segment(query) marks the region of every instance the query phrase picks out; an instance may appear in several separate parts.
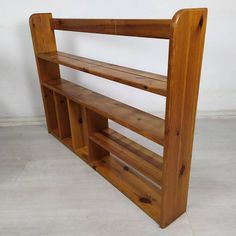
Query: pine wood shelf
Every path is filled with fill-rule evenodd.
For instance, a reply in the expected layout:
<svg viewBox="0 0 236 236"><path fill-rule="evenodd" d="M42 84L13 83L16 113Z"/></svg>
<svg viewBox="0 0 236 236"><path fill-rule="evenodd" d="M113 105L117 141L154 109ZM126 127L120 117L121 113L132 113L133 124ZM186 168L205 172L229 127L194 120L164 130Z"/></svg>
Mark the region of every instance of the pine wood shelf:
<svg viewBox="0 0 236 236"><path fill-rule="evenodd" d="M53 52L49 53L38 54L38 58L54 63L62 65L85 72L108 79L114 81L135 87L141 89L165 96L166 96L167 85L167 81L166 76L156 74L142 71L120 66L89 59L82 57L75 56L70 54L59 52Z"/></svg>
<svg viewBox="0 0 236 236"><path fill-rule="evenodd" d="M162 20L148 20L84 19L56 19L49 13L33 14L30 18L30 25L43 100L48 130L54 136L112 184L150 216L163 228L172 222L186 211L187 205L188 188L196 112L207 15L207 8L187 9L178 11L172 19ZM168 72L166 76L98 61L57 51L54 30L61 30L140 37L167 39L169 43L169 53ZM64 66L166 97L166 106L165 119L163 119L110 98L68 81L61 78L59 64ZM163 154L159 155L110 128L108 123L109 119L163 146Z"/></svg>

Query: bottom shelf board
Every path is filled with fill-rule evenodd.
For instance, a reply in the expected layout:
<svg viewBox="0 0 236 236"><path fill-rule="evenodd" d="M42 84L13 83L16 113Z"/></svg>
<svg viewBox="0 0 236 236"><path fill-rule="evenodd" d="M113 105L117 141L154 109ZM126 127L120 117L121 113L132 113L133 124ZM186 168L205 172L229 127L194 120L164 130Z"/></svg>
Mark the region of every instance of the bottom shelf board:
<svg viewBox="0 0 236 236"><path fill-rule="evenodd" d="M157 222L159 222L160 216L161 191L161 190L147 181L142 177L138 175L124 163L117 158L111 155L103 158L99 161L92 163L92 167L100 174L105 178L114 186L119 190L151 217Z"/></svg>
<svg viewBox="0 0 236 236"><path fill-rule="evenodd" d="M101 175L120 191L145 212L158 223L160 222L160 215L161 193L161 189L145 179L145 178L138 174L131 168L122 161L116 157L112 155L104 157L101 160L89 163L88 156L88 148L87 146L73 150L71 137L60 139L56 132L50 132L54 136L79 157L88 164Z"/></svg>

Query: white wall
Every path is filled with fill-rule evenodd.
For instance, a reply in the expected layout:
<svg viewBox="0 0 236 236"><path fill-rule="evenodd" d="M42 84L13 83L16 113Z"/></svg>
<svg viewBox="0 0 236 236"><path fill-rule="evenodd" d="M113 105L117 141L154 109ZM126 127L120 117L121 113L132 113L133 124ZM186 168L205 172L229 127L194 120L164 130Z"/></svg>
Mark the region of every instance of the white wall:
<svg viewBox="0 0 236 236"><path fill-rule="evenodd" d="M0 117L27 117L43 115L43 111L29 28L28 19L31 14L37 12L52 12L54 17L81 18L170 18L179 8L198 7L209 7L209 13L201 85L200 90L199 111L236 110L236 26L236 1L202 0L194 1L190 0L186 1L181 0L175 1L167 0L163 1L157 0L120 0L116 1L108 0L69 0L65 1L59 0L47 1L37 0L5 1L1 0L0 17ZM77 33L59 32L58 37L58 48L65 51L101 60L160 73L166 73L167 51L167 41L149 39L118 37ZM163 109L165 100L161 97L142 91L82 73L63 68L63 76L107 95L148 111L155 112Z"/></svg>

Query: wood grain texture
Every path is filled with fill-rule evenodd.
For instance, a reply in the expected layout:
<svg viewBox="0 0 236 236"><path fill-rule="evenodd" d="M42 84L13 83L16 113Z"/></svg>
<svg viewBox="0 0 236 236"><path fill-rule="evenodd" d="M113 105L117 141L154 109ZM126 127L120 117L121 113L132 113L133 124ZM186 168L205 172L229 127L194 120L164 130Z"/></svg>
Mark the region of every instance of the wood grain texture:
<svg viewBox="0 0 236 236"><path fill-rule="evenodd" d="M103 158L99 161L92 163L91 164L95 170L103 176L124 194L157 222L159 222L160 218L160 210L161 194L161 190L151 184L142 177L138 175L131 169L125 164L119 161L118 159L111 155Z"/></svg>
<svg viewBox="0 0 236 236"><path fill-rule="evenodd" d="M42 90L42 95L44 103L45 113L46 114L48 130L50 130L50 132L53 132L56 133L54 134L59 136L58 128L58 124L56 114L56 110L54 100L53 90L51 90L45 87L42 87L41 92Z"/></svg>
<svg viewBox="0 0 236 236"><path fill-rule="evenodd" d="M92 136L94 133L102 130L108 128L108 119L88 109L86 109L86 116L88 131L88 137ZM90 139L88 139L88 147L89 161L91 162L102 159L105 156L109 155L109 152L101 146L94 142Z"/></svg>
<svg viewBox="0 0 236 236"><path fill-rule="evenodd" d="M68 108L69 118L71 130L72 141L72 145L74 150L81 148L85 146L85 139L84 134L83 123L85 122L82 118L82 107L74 102L68 99L67 100L67 104Z"/></svg>
<svg viewBox="0 0 236 236"><path fill-rule="evenodd" d="M162 158L158 155L152 152L150 156L145 153L146 148L143 147L111 129L105 129L99 132L96 132L90 136L91 140L99 145L116 156L120 159L139 172L148 178L156 184L159 184L161 187L162 175ZM134 143L136 145L134 148Z"/></svg>
<svg viewBox="0 0 236 236"><path fill-rule="evenodd" d="M153 19L149 20L143 19L145 20L129 19L59 19L55 18L51 20L51 25L52 29L57 30L62 30L82 32L92 33L107 34L117 35L132 36L141 37L156 38L169 39L170 33L170 28L171 20L157 20Z"/></svg>
<svg viewBox="0 0 236 236"><path fill-rule="evenodd" d="M59 135L61 139L66 138L71 136L71 131L69 117L66 97L63 96L54 92L54 99L56 111L56 115L58 124L59 131Z"/></svg>
<svg viewBox="0 0 236 236"><path fill-rule="evenodd" d="M165 96L167 88L167 81L166 76L161 75L143 71L133 69L125 67L115 65L99 61L77 56L61 52L52 52L48 53L38 54L38 58L39 58L48 62L59 64L75 69L98 76L102 77L106 79L114 81L131 86L147 91Z"/></svg>
<svg viewBox="0 0 236 236"><path fill-rule="evenodd" d="M189 179L194 131L198 92L199 86L201 66L207 15L207 9L192 9L188 10L181 10L174 16L173 21L169 52L168 87L165 123L164 167L163 170L163 193L162 212L161 227L165 227L180 215L186 211Z"/></svg>
<svg viewBox="0 0 236 236"><path fill-rule="evenodd" d="M38 59L37 54L40 53L46 53L51 52L57 50L54 32L50 29L50 19L52 18L52 14L48 13L42 14L32 14L29 20L34 51L39 78L40 83L43 81L55 79L60 78L59 65L49 62ZM48 130L50 132L56 132L50 127L55 126L50 123L53 119L48 116L50 116L48 108L49 97L46 102L44 95L42 96L43 100ZM53 97L51 97L52 101L49 103L53 104ZM53 121L56 122L56 120ZM43 95L43 90L42 93Z"/></svg>
<svg viewBox="0 0 236 236"><path fill-rule="evenodd" d="M60 80L53 80L44 82L43 85L61 94L101 115L118 123L158 143L162 145L164 144L164 120L160 118L145 112L132 107L113 99L109 98L97 93L93 92L90 90L74 84L68 81L62 79Z"/></svg>

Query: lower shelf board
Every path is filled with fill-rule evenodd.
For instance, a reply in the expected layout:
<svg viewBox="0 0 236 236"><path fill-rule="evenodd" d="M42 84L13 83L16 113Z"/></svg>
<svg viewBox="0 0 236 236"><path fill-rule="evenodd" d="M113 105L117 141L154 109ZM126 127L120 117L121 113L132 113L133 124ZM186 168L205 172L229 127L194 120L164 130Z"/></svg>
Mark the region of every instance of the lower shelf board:
<svg viewBox="0 0 236 236"><path fill-rule="evenodd" d="M60 139L56 132L50 132L54 136L78 156L88 164L101 175L139 207L158 223L160 223L160 216L161 194L161 188L149 181L127 165L126 163L116 157L112 155L103 157L102 159L89 163L88 156L88 147L86 146L73 150L71 137Z"/></svg>
<svg viewBox="0 0 236 236"><path fill-rule="evenodd" d="M127 166L117 158L113 156L107 156L99 161L93 163L92 167L125 195L137 205L157 222L159 223L160 215L161 190L140 176L139 176L134 172Z"/></svg>
<svg viewBox="0 0 236 236"><path fill-rule="evenodd" d="M113 154L126 163L134 168L146 177L155 184L162 185L161 180L162 182L162 158L158 154L154 153L142 146L121 134L117 132L110 128L107 128L98 132L97 132L90 136L90 140L91 140L99 145L109 152Z"/></svg>

